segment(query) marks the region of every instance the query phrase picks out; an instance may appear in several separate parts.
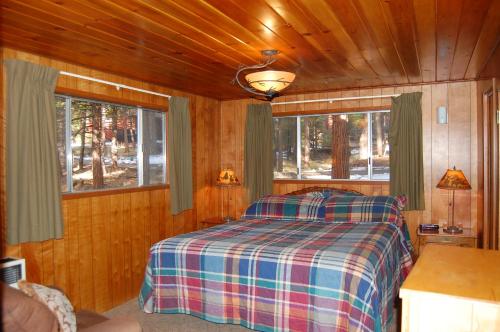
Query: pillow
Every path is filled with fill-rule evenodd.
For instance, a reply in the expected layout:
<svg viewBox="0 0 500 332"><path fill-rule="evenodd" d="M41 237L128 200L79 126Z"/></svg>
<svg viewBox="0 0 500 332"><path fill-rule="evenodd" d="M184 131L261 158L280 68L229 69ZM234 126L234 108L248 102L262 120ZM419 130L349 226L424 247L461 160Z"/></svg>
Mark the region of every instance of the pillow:
<svg viewBox="0 0 500 332"><path fill-rule="evenodd" d="M67 298L61 291L33 283L29 283L22 280L18 282L19 289L29 296L44 304L54 313L58 320L61 331L68 332L76 332L76 319L74 311L70 302Z"/></svg>
<svg viewBox="0 0 500 332"><path fill-rule="evenodd" d="M324 198L323 193L324 192L316 191L311 191L313 192L309 192L304 195L304 196L309 197L320 198ZM301 195L296 195L299 196Z"/></svg>
<svg viewBox="0 0 500 332"><path fill-rule="evenodd" d="M384 222L395 223L401 228L403 221L401 211L406 202L406 196L400 196L333 196L325 201L325 221L334 222Z"/></svg>
<svg viewBox="0 0 500 332"><path fill-rule="evenodd" d="M324 200L323 198L300 195L295 196L291 195L270 195L259 199L250 205L245 211L242 217L245 220L258 219L291 221L295 220L312 221L319 221L324 219L325 209L323 204Z"/></svg>

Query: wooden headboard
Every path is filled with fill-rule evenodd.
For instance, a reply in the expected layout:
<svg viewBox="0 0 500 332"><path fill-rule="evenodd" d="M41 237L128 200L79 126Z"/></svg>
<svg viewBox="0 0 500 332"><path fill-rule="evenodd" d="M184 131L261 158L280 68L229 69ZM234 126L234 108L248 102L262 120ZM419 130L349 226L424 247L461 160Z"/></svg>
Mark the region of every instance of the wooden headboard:
<svg viewBox="0 0 500 332"><path fill-rule="evenodd" d="M365 195L361 193L353 190L349 190L336 188L314 186L312 187L308 187L298 190L285 194L288 195L302 195L311 192L322 192L326 190L331 190L340 191L348 193L353 193L359 195Z"/></svg>

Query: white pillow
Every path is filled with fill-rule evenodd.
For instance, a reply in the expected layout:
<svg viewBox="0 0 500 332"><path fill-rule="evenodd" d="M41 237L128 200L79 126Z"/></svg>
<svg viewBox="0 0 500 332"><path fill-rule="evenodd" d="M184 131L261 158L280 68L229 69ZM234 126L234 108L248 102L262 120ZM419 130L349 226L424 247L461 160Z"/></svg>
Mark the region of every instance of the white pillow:
<svg viewBox="0 0 500 332"><path fill-rule="evenodd" d="M61 291L37 284L27 282L22 280L18 282L19 289L29 296L44 304L54 313L58 320L61 332L76 332L76 318L73 307L68 299Z"/></svg>

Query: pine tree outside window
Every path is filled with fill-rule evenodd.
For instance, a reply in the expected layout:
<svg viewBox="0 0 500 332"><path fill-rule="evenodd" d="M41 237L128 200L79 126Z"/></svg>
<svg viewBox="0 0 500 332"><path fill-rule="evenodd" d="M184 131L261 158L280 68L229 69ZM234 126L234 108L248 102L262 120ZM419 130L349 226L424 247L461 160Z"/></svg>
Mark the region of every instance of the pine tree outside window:
<svg viewBox="0 0 500 332"><path fill-rule="evenodd" d="M390 176L388 135L390 118L390 111L355 112L342 114L337 113L316 115L273 117L274 126L273 149L275 158L274 163L274 179L324 180L339 180L388 181Z"/></svg>
<svg viewBox="0 0 500 332"><path fill-rule="evenodd" d="M57 95L56 99L57 117L57 143L60 163L62 192L77 192L135 187L162 184L166 184L166 113L132 106L115 104L93 100Z"/></svg>

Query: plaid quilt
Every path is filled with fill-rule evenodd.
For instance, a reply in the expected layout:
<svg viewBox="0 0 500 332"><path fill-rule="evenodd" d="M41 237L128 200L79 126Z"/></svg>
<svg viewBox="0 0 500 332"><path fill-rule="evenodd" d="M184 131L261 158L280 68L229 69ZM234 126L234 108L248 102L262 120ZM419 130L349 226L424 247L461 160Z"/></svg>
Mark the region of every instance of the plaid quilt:
<svg viewBox="0 0 500 332"><path fill-rule="evenodd" d="M245 211L241 219L247 220L260 219L258 220L267 219L289 221L299 220L314 221L323 220L325 215L324 197L317 197L301 195L294 196L286 195L270 195L261 198L252 203Z"/></svg>
<svg viewBox="0 0 500 332"><path fill-rule="evenodd" d="M383 222L394 223L400 228L407 243L407 247L412 251L413 249L409 232L407 225L404 221L404 217L401 212L406 203L406 196L345 196L333 196L325 201L325 221L330 222L352 222L356 223L371 222Z"/></svg>
<svg viewBox="0 0 500 332"><path fill-rule="evenodd" d="M261 221L257 222L235 222L163 240L152 247L144 281L139 297L139 304L146 313L186 313L217 323L231 323L262 331L386 331L393 318L393 302L400 286L411 268L412 262L400 230L394 224L382 223L346 223Z"/></svg>

